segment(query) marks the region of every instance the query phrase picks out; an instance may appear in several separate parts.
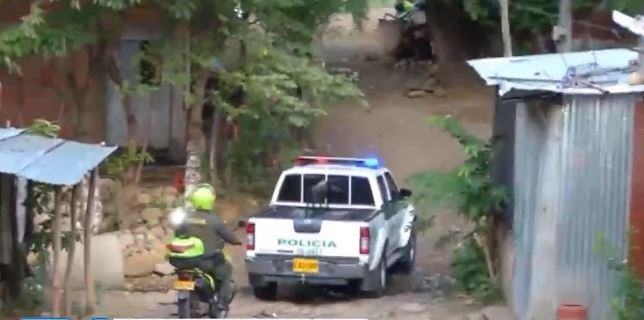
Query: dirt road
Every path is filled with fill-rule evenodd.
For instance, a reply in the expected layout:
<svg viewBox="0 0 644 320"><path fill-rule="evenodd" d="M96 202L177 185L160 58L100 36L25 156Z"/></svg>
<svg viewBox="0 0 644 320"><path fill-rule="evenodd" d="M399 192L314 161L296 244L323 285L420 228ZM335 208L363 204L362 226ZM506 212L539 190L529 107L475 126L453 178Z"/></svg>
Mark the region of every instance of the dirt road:
<svg viewBox="0 0 644 320"><path fill-rule="evenodd" d="M489 135L492 97L490 92L477 86L454 88L448 88L446 98L438 98L430 95L416 99L407 98L404 91L409 75L390 69L384 59L366 59L365 56L380 56L379 46L372 30L382 11L373 11L371 21L365 25L364 33L349 32L350 19L345 17L334 23L334 33L325 38L324 55L328 64L347 66L360 72L360 85L366 94L370 105L369 111L350 103L335 106L317 128L316 137L318 147L331 154L350 156L378 154L401 182L418 172L431 169L449 170L462 160L461 149L449 136L428 126L427 120L430 115L453 115L464 122L465 127L482 136ZM332 298L314 288L287 288L277 303L267 303L256 300L249 291L243 265L243 250L231 250L236 268L236 277L240 290L232 306L231 317L250 317L262 314L275 314L281 317L358 317L374 319L460 319L474 309L462 299L435 299L431 292L415 292L411 289L431 275L448 271L449 253L434 248L432 244L443 230L462 223L452 212L437 213L436 227L424 234L419 242L417 273L412 277L396 276L390 294L380 299ZM102 294L99 314L117 316L140 317L170 317L176 308L172 303L175 293L143 293L109 292Z"/></svg>

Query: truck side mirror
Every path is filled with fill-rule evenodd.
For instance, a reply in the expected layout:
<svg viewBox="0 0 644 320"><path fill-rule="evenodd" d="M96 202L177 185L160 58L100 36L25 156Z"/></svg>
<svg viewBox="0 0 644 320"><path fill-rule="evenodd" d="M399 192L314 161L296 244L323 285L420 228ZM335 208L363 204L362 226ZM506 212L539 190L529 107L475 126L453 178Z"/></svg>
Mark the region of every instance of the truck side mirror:
<svg viewBox="0 0 644 320"><path fill-rule="evenodd" d="M402 188L401 190L400 188L400 195L402 198L406 198L412 196L412 192L408 189L406 189Z"/></svg>

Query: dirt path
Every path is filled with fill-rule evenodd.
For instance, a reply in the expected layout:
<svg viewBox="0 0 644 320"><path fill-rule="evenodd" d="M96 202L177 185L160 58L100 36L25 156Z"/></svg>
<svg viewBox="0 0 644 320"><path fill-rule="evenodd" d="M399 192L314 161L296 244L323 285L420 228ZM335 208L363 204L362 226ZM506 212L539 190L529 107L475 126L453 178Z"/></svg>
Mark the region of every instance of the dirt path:
<svg viewBox="0 0 644 320"><path fill-rule="evenodd" d="M325 39L324 56L328 64L347 66L360 72L360 85L366 94L370 105L369 111L348 102L333 108L316 130L317 146L328 153L341 156L379 155L400 181L404 181L415 173L432 169L448 170L462 161L462 150L449 136L428 126L427 120L430 115L452 115L462 120L466 128L482 136L489 136L490 128L491 93L477 86L447 89L447 99L428 96L417 99L409 99L403 93L409 76L392 70L384 60L366 61L365 55L380 56L378 43L373 31L377 17L382 16L382 9L372 12L372 19L365 25L363 34L348 31L352 21L346 17L334 23L334 33L342 36L329 36ZM380 299L367 300L358 298L331 298L313 288L286 288L278 302L268 303L258 301L250 294L243 265L243 251L238 249L230 250L236 269L235 278L241 290L233 303L231 317L251 317L260 314L275 314L281 317L366 317L372 319L459 319L473 310L461 299L447 300L433 299L430 293L413 292L410 288L432 274L447 272L449 257L446 252L434 249L432 244L440 235L441 231L461 223L452 212L437 214L435 228L424 234L419 242L418 270L414 277L396 277L390 294ZM103 294L100 301L102 306L98 313L103 315L137 317L170 317L176 308L172 303L175 293L143 293L109 292Z"/></svg>

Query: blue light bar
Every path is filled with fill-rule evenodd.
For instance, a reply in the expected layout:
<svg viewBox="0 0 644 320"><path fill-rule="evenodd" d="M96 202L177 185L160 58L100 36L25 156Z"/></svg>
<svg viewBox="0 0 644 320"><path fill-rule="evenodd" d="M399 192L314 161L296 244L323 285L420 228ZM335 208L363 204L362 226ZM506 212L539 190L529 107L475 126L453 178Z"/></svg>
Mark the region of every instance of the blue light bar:
<svg viewBox="0 0 644 320"><path fill-rule="evenodd" d="M365 166L372 168L377 168L380 166L379 161L377 158L367 158L363 160Z"/></svg>
<svg viewBox="0 0 644 320"><path fill-rule="evenodd" d="M380 161L376 158L348 158L334 157L312 156L300 156L295 159L295 164L299 166L303 166L317 164L325 164L342 165L364 167L368 168L375 169L380 167Z"/></svg>

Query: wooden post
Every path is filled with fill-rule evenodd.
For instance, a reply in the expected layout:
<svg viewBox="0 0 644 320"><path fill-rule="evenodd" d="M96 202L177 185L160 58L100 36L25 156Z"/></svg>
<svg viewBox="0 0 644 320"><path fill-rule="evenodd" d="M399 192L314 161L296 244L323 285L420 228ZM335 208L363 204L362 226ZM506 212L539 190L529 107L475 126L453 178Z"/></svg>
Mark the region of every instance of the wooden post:
<svg viewBox="0 0 644 320"><path fill-rule="evenodd" d="M572 0L560 0L558 22L558 26L562 32L563 39L561 39L558 48L558 52L568 52L572 51Z"/></svg>
<svg viewBox="0 0 644 320"><path fill-rule="evenodd" d="M26 255L23 249L23 244L20 240L19 233L20 233L17 213L16 209L17 205L18 191L16 186L17 178L14 176L9 179L9 194L8 201L10 208L6 213L10 215L12 235L11 234L12 262L9 268L9 281L7 281L8 293L8 299L15 301L22 296L25 275Z"/></svg>
<svg viewBox="0 0 644 320"><path fill-rule="evenodd" d="M84 274L85 296L85 312L89 315L94 312L96 301L95 285L92 272L91 254L92 222L92 216L94 204L94 199L98 169L94 169L91 173L88 190L88 196L87 205L84 218L83 234L84 242Z"/></svg>
<svg viewBox="0 0 644 320"><path fill-rule="evenodd" d="M52 224L52 249L53 253L52 264L52 312L54 317L61 317L61 288L60 265L61 241L61 214L62 216L61 208L62 192L61 187L57 186L55 187L54 204L54 216Z"/></svg>
<svg viewBox="0 0 644 320"><path fill-rule="evenodd" d="M63 288L63 303L66 316L72 316L71 312L70 287L71 277L75 255L76 241L78 232L77 227L77 219L78 221L77 212L78 208L77 207L78 195L80 191L80 184L78 184L73 187L70 203L71 236L70 246L68 250L67 260Z"/></svg>
<svg viewBox="0 0 644 320"><path fill-rule="evenodd" d="M509 57L513 56L512 49L512 43L510 26L509 19L509 4L510 0L499 0L501 14L502 30L503 41L504 49L504 56Z"/></svg>

